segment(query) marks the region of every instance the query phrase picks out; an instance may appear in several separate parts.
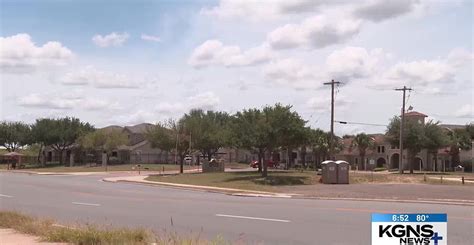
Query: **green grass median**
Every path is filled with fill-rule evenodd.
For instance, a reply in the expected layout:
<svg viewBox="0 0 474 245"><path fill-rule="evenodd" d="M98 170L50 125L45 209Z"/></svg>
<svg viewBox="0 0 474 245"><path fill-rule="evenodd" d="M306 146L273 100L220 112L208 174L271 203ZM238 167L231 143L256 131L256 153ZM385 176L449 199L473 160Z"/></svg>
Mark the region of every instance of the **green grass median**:
<svg viewBox="0 0 474 245"><path fill-rule="evenodd" d="M266 178L261 177L260 173L253 171L251 172L236 172L214 173L185 174L183 175L159 176L149 176L146 180L152 181L172 183L218 187L262 191L278 191L279 186L309 185L314 184L319 180L319 178L314 171L271 171Z"/></svg>

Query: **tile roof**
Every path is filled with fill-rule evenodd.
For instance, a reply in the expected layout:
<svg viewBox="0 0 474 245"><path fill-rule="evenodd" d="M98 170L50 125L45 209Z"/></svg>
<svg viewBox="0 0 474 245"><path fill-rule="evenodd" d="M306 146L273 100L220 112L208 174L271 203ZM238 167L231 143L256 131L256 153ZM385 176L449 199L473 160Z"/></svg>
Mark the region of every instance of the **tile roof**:
<svg viewBox="0 0 474 245"><path fill-rule="evenodd" d="M428 116L422 113L415 111L412 111L405 113L405 116L417 116L428 117Z"/></svg>

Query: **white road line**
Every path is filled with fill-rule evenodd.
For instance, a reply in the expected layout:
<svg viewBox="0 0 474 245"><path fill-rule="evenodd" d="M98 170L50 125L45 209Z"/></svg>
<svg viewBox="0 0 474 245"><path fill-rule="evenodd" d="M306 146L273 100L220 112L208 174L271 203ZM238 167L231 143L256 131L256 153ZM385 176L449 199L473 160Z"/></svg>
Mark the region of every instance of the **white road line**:
<svg viewBox="0 0 474 245"><path fill-rule="evenodd" d="M8 195L0 194L0 197L12 198L13 196Z"/></svg>
<svg viewBox="0 0 474 245"><path fill-rule="evenodd" d="M90 203L76 202L72 202L72 204L78 205L93 206L101 206L100 204Z"/></svg>
<svg viewBox="0 0 474 245"><path fill-rule="evenodd" d="M242 216L232 215L220 214L216 214L216 216L221 217L237 218L244 219L259 220L266 221L281 222L288 223L292 221L288 220L276 219L264 218L256 217Z"/></svg>

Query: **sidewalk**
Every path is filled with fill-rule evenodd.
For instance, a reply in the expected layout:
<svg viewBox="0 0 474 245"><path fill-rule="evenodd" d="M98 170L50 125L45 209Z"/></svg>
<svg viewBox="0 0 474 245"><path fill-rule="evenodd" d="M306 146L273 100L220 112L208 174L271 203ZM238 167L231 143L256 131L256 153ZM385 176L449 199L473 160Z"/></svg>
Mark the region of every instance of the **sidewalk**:
<svg viewBox="0 0 474 245"><path fill-rule="evenodd" d="M38 237L33 236L19 233L12 229L0 229L0 244L5 245L16 245L20 244L37 245L64 245L67 243L56 243L40 242Z"/></svg>

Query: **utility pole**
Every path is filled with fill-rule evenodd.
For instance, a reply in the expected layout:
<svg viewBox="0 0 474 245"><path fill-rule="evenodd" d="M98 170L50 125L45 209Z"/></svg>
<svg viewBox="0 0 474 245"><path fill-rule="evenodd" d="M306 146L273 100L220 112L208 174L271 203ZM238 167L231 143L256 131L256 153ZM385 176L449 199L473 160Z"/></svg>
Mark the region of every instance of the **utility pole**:
<svg viewBox="0 0 474 245"><path fill-rule="evenodd" d="M329 156L331 160L335 160L334 151L334 102L335 96L334 91L335 85L339 85L341 83L340 82L332 80L329 82L324 83L324 85L331 85L331 115L330 138L330 147Z"/></svg>
<svg viewBox="0 0 474 245"><path fill-rule="evenodd" d="M403 163L403 137L404 127L405 107L405 103L406 91L411 91L412 89L405 86L402 87L404 88L398 88L394 90L399 91L403 91L403 99L401 112L400 131L399 146L400 150L399 159L399 173L402 174L403 174L404 170Z"/></svg>

